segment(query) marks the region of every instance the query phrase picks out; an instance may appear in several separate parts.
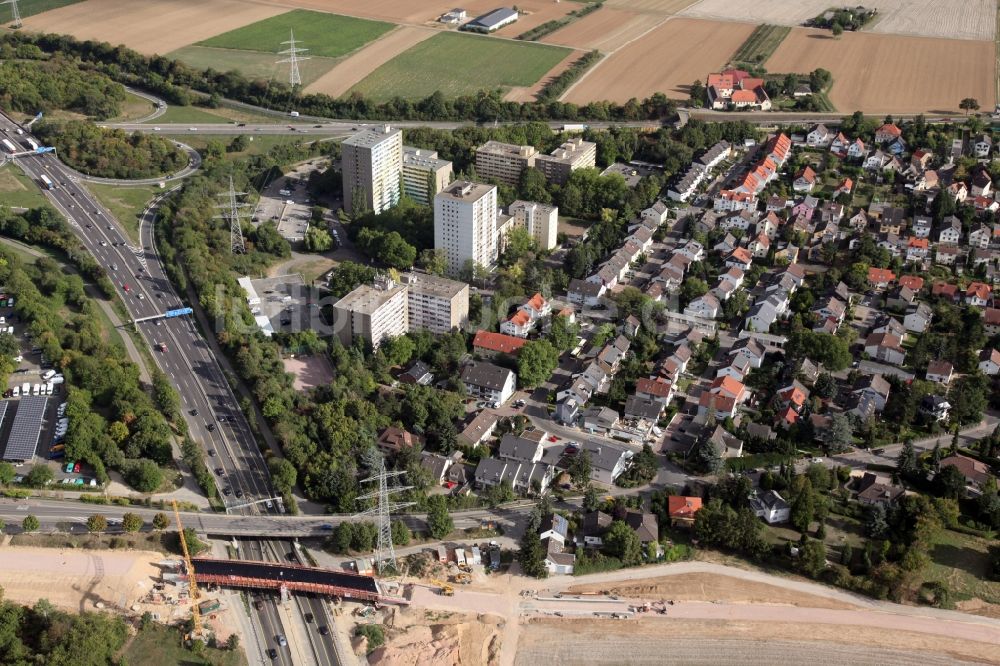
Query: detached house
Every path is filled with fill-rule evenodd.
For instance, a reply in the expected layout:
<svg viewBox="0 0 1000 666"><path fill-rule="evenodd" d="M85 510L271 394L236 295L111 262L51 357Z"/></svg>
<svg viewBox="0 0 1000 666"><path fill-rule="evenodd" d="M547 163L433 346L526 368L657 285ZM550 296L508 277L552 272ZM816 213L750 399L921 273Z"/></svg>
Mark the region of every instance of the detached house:
<svg viewBox="0 0 1000 666"><path fill-rule="evenodd" d="M810 192L816 184L817 176L815 171L808 165L796 175L793 184L793 190L797 192Z"/></svg>
<svg viewBox="0 0 1000 666"><path fill-rule="evenodd" d="M864 350L870 357L879 361L896 365L903 365L905 358L905 351L902 346L900 337L887 333L874 333L869 335L865 342Z"/></svg>
<svg viewBox="0 0 1000 666"><path fill-rule="evenodd" d="M825 147L832 144L833 136L829 129L824 124L817 124L810 130L806 136L806 142L809 147ZM837 137L843 137L839 133Z"/></svg>
<svg viewBox="0 0 1000 666"><path fill-rule="evenodd" d="M936 360L928 363L926 374L927 381L939 383L948 386L952 380L954 369L952 364L946 361Z"/></svg>
<svg viewBox="0 0 1000 666"><path fill-rule="evenodd" d="M888 143L898 139L902 136L902 131L899 127L892 123L884 124L876 130L874 138L876 144Z"/></svg>
<svg viewBox="0 0 1000 666"><path fill-rule="evenodd" d="M941 228L938 234L938 242L946 244L955 244L959 243L962 237L962 225L960 220L953 216L949 216L943 220Z"/></svg>
<svg viewBox="0 0 1000 666"><path fill-rule="evenodd" d="M485 362L477 362L465 367L461 374L461 379L470 395L494 403L502 404L508 400L515 390L516 380L516 374L510 370Z"/></svg>
<svg viewBox="0 0 1000 666"><path fill-rule="evenodd" d="M980 371L987 376L995 376L1000 374L1000 351L992 348L982 349L979 355L979 361L978 366Z"/></svg>
<svg viewBox="0 0 1000 666"><path fill-rule="evenodd" d="M992 296L992 288L987 284L980 282L972 282L965 291L965 302L970 305L977 307L984 308L989 304Z"/></svg>
<svg viewBox="0 0 1000 666"><path fill-rule="evenodd" d="M870 287L874 289L885 289L889 287L896 278L895 274L891 270L887 269L871 267L868 271L868 282Z"/></svg>
<svg viewBox="0 0 1000 666"><path fill-rule="evenodd" d="M524 305L520 306L514 316L501 324L501 332L508 335L525 338L541 318L551 313L551 307L549 303L540 293L535 293Z"/></svg>
<svg viewBox="0 0 1000 666"><path fill-rule="evenodd" d="M856 396L863 395L869 396L873 400L876 411L881 411L884 409L889 397L890 391L890 385L881 374L862 376L857 380L852 388L852 394Z"/></svg>

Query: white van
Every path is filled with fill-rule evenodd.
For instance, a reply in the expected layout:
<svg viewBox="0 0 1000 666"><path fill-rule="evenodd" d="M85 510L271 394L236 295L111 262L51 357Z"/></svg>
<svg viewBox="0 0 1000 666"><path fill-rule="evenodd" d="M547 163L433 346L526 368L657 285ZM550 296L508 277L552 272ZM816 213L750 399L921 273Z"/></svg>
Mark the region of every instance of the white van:
<svg viewBox="0 0 1000 666"><path fill-rule="evenodd" d="M31 395L35 396L39 395L40 388L40 384L36 383L32 385L31 391Z"/></svg>
<svg viewBox="0 0 1000 666"><path fill-rule="evenodd" d="M21 393L20 386L14 386L12 390L12 396L15 397L19 397Z"/></svg>
<svg viewBox="0 0 1000 666"><path fill-rule="evenodd" d="M47 370L41 375L43 380L48 380L50 379L57 374L55 370L54 369L50 369L48 370Z"/></svg>
<svg viewBox="0 0 1000 666"><path fill-rule="evenodd" d="M64 382L64 378L61 374L57 374L50 378L49 381L50 384L55 385L61 384Z"/></svg>
<svg viewBox="0 0 1000 666"><path fill-rule="evenodd" d="M30 395L31 385L29 382L24 382L21 387L21 391L22 395Z"/></svg>
<svg viewBox="0 0 1000 666"><path fill-rule="evenodd" d="M45 395L50 396L53 394L53 385L51 382L47 382L44 386L45 391Z"/></svg>

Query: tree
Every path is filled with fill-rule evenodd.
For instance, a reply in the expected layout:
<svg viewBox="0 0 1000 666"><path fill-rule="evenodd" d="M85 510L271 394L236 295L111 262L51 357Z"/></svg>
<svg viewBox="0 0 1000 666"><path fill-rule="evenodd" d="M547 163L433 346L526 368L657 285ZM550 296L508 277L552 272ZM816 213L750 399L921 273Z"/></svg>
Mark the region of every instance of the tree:
<svg viewBox="0 0 1000 666"><path fill-rule="evenodd" d="M144 525L143 519L137 514L129 512L124 514L122 518L122 528L127 533L134 533L140 531Z"/></svg>
<svg viewBox="0 0 1000 666"><path fill-rule="evenodd" d="M36 465L31 470L26 477L25 481L27 485L36 488L41 488L51 483L54 478L54 474L48 466L42 465Z"/></svg>
<svg viewBox="0 0 1000 666"><path fill-rule="evenodd" d="M583 506L584 510L589 512L592 511L597 510L600 505L600 497L596 489L592 484L588 484L585 490L583 500Z"/></svg>
<svg viewBox="0 0 1000 666"><path fill-rule="evenodd" d="M559 353L549 340L540 340L530 341L523 345L518 354L518 370L517 374L519 382L523 387L532 388L546 381L558 365Z"/></svg>
<svg viewBox="0 0 1000 666"><path fill-rule="evenodd" d="M25 532L32 532L38 530L40 527L40 523L37 517L29 514L23 519L22 524L22 530Z"/></svg>
<svg viewBox="0 0 1000 666"><path fill-rule="evenodd" d="M603 539L607 552L617 557L627 566L632 566L642 563L642 549L640 540L636 532L623 521L618 520L613 522Z"/></svg>
<svg viewBox="0 0 1000 666"><path fill-rule="evenodd" d="M853 442L853 427L849 417L844 414L836 414L832 416L826 442L828 447L831 452L840 452L845 450L851 446Z"/></svg>
<svg viewBox="0 0 1000 666"><path fill-rule="evenodd" d="M100 514L95 514L88 517L86 524L88 531L92 533L100 533L106 531L108 526L108 522L104 515Z"/></svg>
<svg viewBox="0 0 1000 666"><path fill-rule="evenodd" d="M573 349L577 342L577 338L580 328L579 324L570 321L569 317L558 315L554 315L551 319L550 329L548 335L548 339L551 343L558 351L563 352Z"/></svg>
<svg viewBox="0 0 1000 666"><path fill-rule="evenodd" d="M705 281L695 277L688 277L682 283L680 291L680 297L683 304L687 304L708 292L709 287Z"/></svg>
<svg viewBox="0 0 1000 666"><path fill-rule="evenodd" d="M917 457L912 440L907 439L904 443L897 460L897 472L902 477L911 478L917 473Z"/></svg>
<svg viewBox="0 0 1000 666"><path fill-rule="evenodd" d="M589 484L593 469L589 450L581 450L573 459L568 466L567 470L574 484L579 487Z"/></svg>
<svg viewBox="0 0 1000 666"><path fill-rule="evenodd" d="M835 21L831 27L831 32L834 37L838 38L842 35L844 31L843 27L840 23Z"/></svg>
<svg viewBox="0 0 1000 666"><path fill-rule="evenodd" d="M12 483L15 475L15 469L13 465L7 462L0 462L0 485L8 485Z"/></svg>
<svg viewBox="0 0 1000 666"><path fill-rule="evenodd" d="M454 530L454 523L448 511L446 499L443 495L434 495L427 499L428 509L427 520L429 533L433 539L441 540Z"/></svg>
<svg viewBox="0 0 1000 666"><path fill-rule="evenodd" d="M272 482L276 490L283 494L290 494L297 480L297 473L293 464L284 458L273 457L269 460L268 465L271 475Z"/></svg>
<svg viewBox="0 0 1000 666"><path fill-rule="evenodd" d="M313 225L306 231L304 239L304 246L307 251L312 252L324 252L330 250L333 246L333 238L327 230L319 226Z"/></svg>
<svg viewBox="0 0 1000 666"><path fill-rule="evenodd" d="M724 464L722 453L717 445L707 436L702 436L696 444L694 449L691 454L691 461L697 470L705 474L718 474L722 471Z"/></svg>
<svg viewBox="0 0 1000 666"><path fill-rule="evenodd" d="M524 574L537 578L544 578L548 575L544 560L546 554L541 542L539 532L541 521L540 512L536 509L530 516L524 532L521 537L519 550L517 556L518 561Z"/></svg>
<svg viewBox="0 0 1000 666"><path fill-rule="evenodd" d="M799 532L805 534L808 530L810 523L815 519L815 502L814 491L811 483L807 477L802 481L802 488L793 501L791 508L791 522Z"/></svg>
<svg viewBox="0 0 1000 666"><path fill-rule="evenodd" d="M227 649L231 651L235 651L239 646L239 634L234 632L230 634L226 642Z"/></svg>
<svg viewBox="0 0 1000 666"><path fill-rule="evenodd" d="M353 539L353 533L354 527L353 523L348 522L344 522L337 526L332 538L333 545L335 552L342 553L349 553Z"/></svg>
<svg viewBox="0 0 1000 666"><path fill-rule="evenodd" d="M162 473L158 465L151 460L143 458L133 462L125 468L124 475L126 482L138 491L146 493L155 491L162 484Z"/></svg>
<svg viewBox="0 0 1000 666"><path fill-rule="evenodd" d="M832 375L826 372L821 372L817 378L812 392L818 397L822 399L832 399L836 394L836 382Z"/></svg>
<svg viewBox="0 0 1000 666"><path fill-rule="evenodd" d="M947 465L937 473L934 480L937 492L941 497L957 499L963 496L967 483L965 477L959 469L953 465Z"/></svg>
<svg viewBox="0 0 1000 666"><path fill-rule="evenodd" d="M403 546L408 545L411 539L411 534L407 525L402 520L394 520L391 524L391 534L393 545Z"/></svg>
<svg viewBox="0 0 1000 666"><path fill-rule="evenodd" d="M162 530L167 528L170 524L170 519L165 513L159 512L154 515L152 523L154 529L158 530Z"/></svg>
<svg viewBox="0 0 1000 666"><path fill-rule="evenodd" d="M813 578L817 577L826 567L826 546L821 540L807 539L805 543L801 546L800 555L800 563L804 571Z"/></svg>
<svg viewBox="0 0 1000 666"><path fill-rule="evenodd" d="M977 111L980 107L978 100L975 98L964 98L960 101L959 108L965 111L967 116L970 111Z"/></svg>

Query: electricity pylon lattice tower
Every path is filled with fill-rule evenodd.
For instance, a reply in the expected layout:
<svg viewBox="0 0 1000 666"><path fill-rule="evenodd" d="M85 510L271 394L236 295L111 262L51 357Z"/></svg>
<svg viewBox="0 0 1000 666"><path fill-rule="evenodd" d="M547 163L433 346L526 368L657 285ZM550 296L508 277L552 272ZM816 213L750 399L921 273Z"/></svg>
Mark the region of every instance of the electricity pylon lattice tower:
<svg viewBox="0 0 1000 666"><path fill-rule="evenodd" d="M377 489L356 499L360 501L376 498L376 506L359 514L359 516L375 516L378 532L378 537L374 560L375 568L380 574L385 575L389 569L396 570L396 560L391 531L391 513L414 504L413 502L396 502L391 500L391 495L410 489L412 486L389 485L389 479L405 474L405 471L387 471L382 456L374 452L377 461L373 461L374 474L361 483L377 483Z"/></svg>
<svg viewBox="0 0 1000 666"><path fill-rule="evenodd" d="M11 5L12 17L12 28L21 28L23 24L19 11L18 4L19 0L4 0L1 4L7 4Z"/></svg>
<svg viewBox="0 0 1000 666"><path fill-rule="evenodd" d="M245 192L236 192L234 186L232 177L230 175L228 192L217 195L221 198L225 197L229 200L215 207L223 210L222 214L215 217L229 221L231 234L231 253L236 254L242 254L246 252L241 221L241 211L247 208L252 208L251 204L241 202L238 197L246 196Z"/></svg>
<svg viewBox="0 0 1000 666"><path fill-rule="evenodd" d="M290 40L281 43L284 45L289 45L289 48L278 52L279 55L285 55L289 57L278 61L279 64L287 63L290 65L289 72L289 82L292 87L301 86L302 82L299 67L299 62L311 58L298 55L307 51L309 49L297 47L293 30L290 30Z"/></svg>

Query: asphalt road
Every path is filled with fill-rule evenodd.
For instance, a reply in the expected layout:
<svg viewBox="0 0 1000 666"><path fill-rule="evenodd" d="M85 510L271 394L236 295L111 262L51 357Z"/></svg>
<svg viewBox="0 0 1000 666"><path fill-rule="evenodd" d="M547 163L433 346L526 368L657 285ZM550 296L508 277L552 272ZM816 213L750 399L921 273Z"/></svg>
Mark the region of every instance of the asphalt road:
<svg viewBox="0 0 1000 666"><path fill-rule="evenodd" d="M189 316L139 322L137 329L153 350L153 356L179 393L184 414L193 438L214 454L206 459L208 466L224 471L218 478L220 489L230 486L233 494L225 499L230 506L272 497L267 468L223 373ZM36 182L41 183L41 174L47 175L54 183L54 189L43 191L51 203L66 219L85 247L105 269L133 319L157 316L184 305L167 278L156 254L152 240L151 210L147 210L141 230L141 246L133 247L117 221L84 187L78 174L61 163L53 153L15 158L23 171ZM0 115L0 135L22 140L27 136L16 135L16 126L6 115Z"/></svg>

